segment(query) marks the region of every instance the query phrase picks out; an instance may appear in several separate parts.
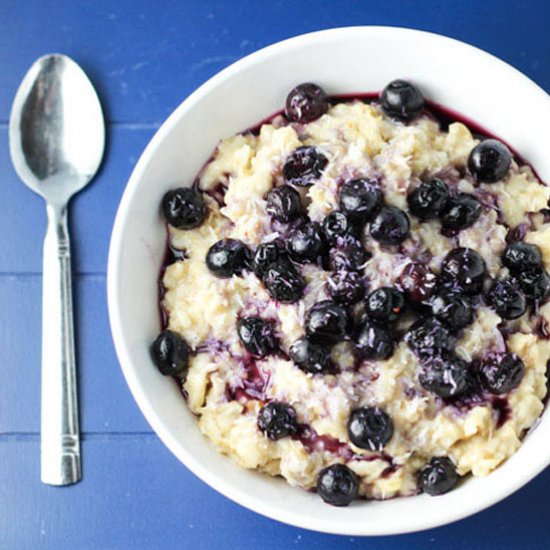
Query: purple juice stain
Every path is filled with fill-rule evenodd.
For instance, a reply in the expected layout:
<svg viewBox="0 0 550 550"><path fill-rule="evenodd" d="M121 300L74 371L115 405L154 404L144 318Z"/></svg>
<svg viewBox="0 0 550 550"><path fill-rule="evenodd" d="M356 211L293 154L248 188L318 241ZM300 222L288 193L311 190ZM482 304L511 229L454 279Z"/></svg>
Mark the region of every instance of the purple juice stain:
<svg viewBox="0 0 550 550"><path fill-rule="evenodd" d="M358 454L353 451L349 445L327 434L321 435L316 432L309 424L300 425L297 433L293 438L300 441L309 452L321 452L325 451L335 455L343 459L347 462L354 461L369 461L382 460L388 463L389 467L385 470L390 469L394 471L397 469L391 456L383 452L368 455ZM389 472L386 477L391 474Z"/></svg>
<svg viewBox="0 0 550 550"><path fill-rule="evenodd" d="M494 412L496 416L496 428L498 429L503 426L506 421L510 419L511 415L511 409L508 402L509 401L505 398L496 397L492 399L491 404Z"/></svg>
<svg viewBox="0 0 550 550"><path fill-rule="evenodd" d="M546 374L545 372L546 380L546 394L543 400L542 401L545 408L550 398L550 360L548 360L546 366Z"/></svg>
<svg viewBox="0 0 550 550"><path fill-rule="evenodd" d="M498 202L497 195L494 193L485 189L477 189L473 194L478 200L481 204L484 207L488 210L495 210L499 216L501 213L500 209L498 206ZM499 222L502 223L504 226L504 222Z"/></svg>
<svg viewBox="0 0 550 550"><path fill-rule="evenodd" d="M350 460L354 453L348 445L333 437L328 435L320 435L309 425L304 424L299 426L299 430L295 437L295 439L299 440L309 452L317 451L321 452L326 451L336 455L348 461Z"/></svg>
<svg viewBox="0 0 550 550"><path fill-rule="evenodd" d="M516 228L509 228L508 232L506 236L506 242L509 244L516 242L523 241L527 232L528 232L530 228L528 224L524 223L520 223Z"/></svg>
<svg viewBox="0 0 550 550"><path fill-rule="evenodd" d="M270 381L270 375L262 372L258 366L256 361L250 354L240 360L240 365L245 368L246 376L242 381L242 385L234 387L226 386L226 396L230 400L235 400L242 404L250 400L266 401L266 391Z"/></svg>
<svg viewBox="0 0 550 550"><path fill-rule="evenodd" d="M227 190L227 185L222 182L220 182L211 189L206 192L209 196L213 198L218 204L221 209L225 206L225 197Z"/></svg>
<svg viewBox="0 0 550 550"><path fill-rule="evenodd" d="M546 340L550 339L550 327L548 326L548 322L543 316L539 316L536 321L533 331L540 339Z"/></svg>
<svg viewBox="0 0 550 550"><path fill-rule="evenodd" d="M385 479L389 477L395 473L401 467L393 463L389 466L382 472L380 478Z"/></svg>
<svg viewBox="0 0 550 550"><path fill-rule="evenodd" d="M497 430L505 424L511 417L512 412L507 396L496 396L483 391L478 381L474 377L471 388L464 394L456 398L446 399L441 400L445 406L451 406L461 415L466 414L476 407L480 406L484 407L491 406Z"/></svg>

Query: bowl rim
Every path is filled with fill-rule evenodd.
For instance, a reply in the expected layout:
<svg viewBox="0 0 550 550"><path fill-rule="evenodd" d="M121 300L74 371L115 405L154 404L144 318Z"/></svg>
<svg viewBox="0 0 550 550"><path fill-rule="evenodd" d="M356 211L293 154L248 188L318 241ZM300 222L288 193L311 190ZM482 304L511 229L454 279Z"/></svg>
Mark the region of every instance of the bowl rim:
<svg viewBox="0 0 550 550"><path fill-rule="evenodd" d="M342 529L337 522L315 520L309 516L285 514L279 507L263 501L233 486L197 460L184 448L151 406L135 371L125 346L117 288L120 274L119 262L123 233L129 213L128 207L137 189L149 162L164 139L195 104L221 83L249 66L260 62L273 54L279 54L300 45L368 32L387 32L428 38L434 41L451 42L457 47L483 57L510 70L544 100L548 101L549 96L542 88L517 69L492 54L465 42L436 33L396 26L367 25L339 27L298 35L266 46L236 61L213 76L201 85L176 107L151 138L133 170L124 191L117 210L109 248L107 274L107 288L108 310L112 335L117 356L126 381L137 404L147 421L160 439L183 464L205 483L229 499L256 513L292 526L319 532L352 536L374 536L411 533L449 524L474 514L502 500L522 487L540 473L550 462L550 452L546 458L540 456L531 464L531 468L524 476L519 476L497 490L481 495L467 506L448 511L446 519L421 518L414 526L403 528L396 522L395 528L378 529L369 525L368 532L358 526L352 529Z"/></svg>

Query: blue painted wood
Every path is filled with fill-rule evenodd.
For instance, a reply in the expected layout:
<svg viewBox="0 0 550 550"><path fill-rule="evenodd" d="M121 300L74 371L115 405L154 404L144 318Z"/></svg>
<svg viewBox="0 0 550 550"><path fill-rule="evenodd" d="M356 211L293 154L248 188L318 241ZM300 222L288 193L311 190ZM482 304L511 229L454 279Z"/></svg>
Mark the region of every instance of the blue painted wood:
<svg viewBox="0 0 550 550"><path fill-rule="evenodd" d="M319 534L279 524L235 505L215 492L185 469L154 436L95 436L84 437L84 477L82 483L70 488L53 488L30 482L38 475L38 437L23 436L0 439L0 484L1 490L0 547L8 549L128 549L251 550L328 549L332 550L362 548L372 550L436 549L453 550L491 549L508 550L542 550L548 548L548 520L547 491L550 486L550 471L505 501L482 513L449 526L416 534L368 539Z"/></svg>
<svg viewBox="0 0 550 550"><path fill-rule="evenodd" d="M228 501L193 476L157 441L134 403L117 364L109 331L105 293L105 272L109 237L117 204L135 162L160 122L198 85L231 62L263 46L299 33L345 25L374 24L409 26L446 34L482 47L516 66L550 91L549 41L547 32L550 4L545 0L464 0L370 1L284 0L268 3L255 0L228 0L216 3L199 0L166 0L162 3L134 0L81 2L73 0L52 2L3 0L0 7L0 351L0 548L146 548L241 549L336 548L408 549L440 548L463 550L474 548L549 549L550 533L546 497L550 489L550 471L545 472L520 492L489 510L454 525L418 534L365 540L316 534L284 526L256 515ZM39 484L39 400L41 251L45 220L42 201L19 183L9 161L6 121L18 82L35 58L52 50L68 53L84 66L99 90L108 120L108 150L103 167L95 182L75 199L72 210L78 350L83 430L84 479L79 485L61 489Z"/></svg>
<svg viewBox="0 0 550 550"><path fill-rule="evenodd" d="M85 432L145 432L151 430L133 400L118 364L110 335L107 313L105 275L76 276L74 283L75 296L77 357L80 382L81 426ZM33 274L21 276L0 274L0 362L1 381L0 394L0 433L39 432L40 384L41 276Z"/></svg>
<svg viewBox="0 0 550 550"><path fill-rule="evenodd" d="M38 56L50 51L62 51L76 58L90 74L101 92L110 119L118 121L159 121L164 119L180 101L199 84L233 61L263 46L297 34L332 27L367 24L407 26L446 34L482 47L520 68L546 88L550 89L547 30L548 3L544 0L489 0L454 3L450 0L417 0L412 3L396 0L375 1L287 0L268 3L256 0L226 0L221 2L165 0L160 7L156 2L96 0L92 2L44 2L39 0L20 2L12 1L0 2L0 62L2 66L2 85L0 89L0 120L7 119L14 90L29 64Z"/></svg>

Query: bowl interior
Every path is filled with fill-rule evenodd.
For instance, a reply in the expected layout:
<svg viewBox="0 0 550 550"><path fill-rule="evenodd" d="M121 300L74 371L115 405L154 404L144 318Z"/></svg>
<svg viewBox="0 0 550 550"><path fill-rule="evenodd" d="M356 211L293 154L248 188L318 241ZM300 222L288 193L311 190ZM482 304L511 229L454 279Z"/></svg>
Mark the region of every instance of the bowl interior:
<svg viewBox="0 0 550 550"><path fill-rule="evenodd" d="M423 496L379 502L361 502L342 510L325 505L316 495L288 486L285 482L238 468L218 451L202 436L175 383L161 376L152 365L148 347L159 331L159 313L157 303L157 279L164 254L166 234L158 206L164 193L175 186L190 185L220 139L237 133L282 108L287 92L299 82L315 81L332 94L377 91L393 78L409 78L419 84L427 97L470 118L503 139L533 165L541 177L550 182L550 158L546 150L550 113L550 102L546 94L522 74L488 54L454 40L427 33L396 28L360 27L313 33L271 46L236 63L203 85L178 108L156 134L135 169L119 207L110 250L108 281L110 318L118 356L135 399L153 428L176 456L207 483L234 500L264 515L306 528L350 535L367 535L399 533L432 527L458 519L492 504L520 487L546 466L550 458L546 443L550 438L550 421L546 413L536 430L529 434L519 452L487 478L469 480L451 493L435 498Z"/></svg>

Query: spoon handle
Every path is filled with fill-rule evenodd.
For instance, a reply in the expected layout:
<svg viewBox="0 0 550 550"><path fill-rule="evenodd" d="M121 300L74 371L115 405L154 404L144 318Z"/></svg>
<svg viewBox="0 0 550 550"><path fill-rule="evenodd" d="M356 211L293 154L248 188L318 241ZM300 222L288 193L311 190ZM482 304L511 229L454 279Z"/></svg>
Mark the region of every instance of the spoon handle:
<svg viewBox="0 0 550 550"><path fill-rule="evenodd" d="M47 204L48 224L44 245L43 272L42 376L41 433L41 479L43 483L54 485L68 485L80 480L81 472L79 428L72 295L70 245L67 221L67 205L55 206Z"/></svg>

